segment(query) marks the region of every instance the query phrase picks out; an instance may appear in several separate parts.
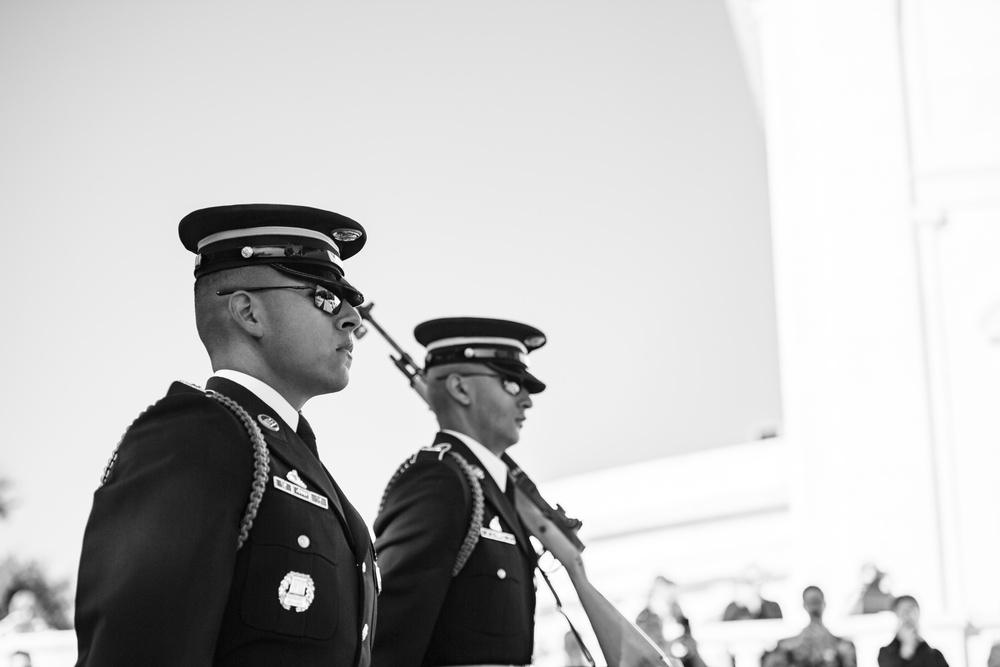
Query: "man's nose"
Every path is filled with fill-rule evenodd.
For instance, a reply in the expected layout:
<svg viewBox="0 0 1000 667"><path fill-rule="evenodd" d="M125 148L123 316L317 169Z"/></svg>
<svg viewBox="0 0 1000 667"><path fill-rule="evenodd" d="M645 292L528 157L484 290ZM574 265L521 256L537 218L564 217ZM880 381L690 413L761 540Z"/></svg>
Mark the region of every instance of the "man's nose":
<svg viewBox="0 0 1000 667"><path fill-rule="evenodd" d="M349 331L357 328L361 323L361 317L355 307L345 301L343 302L341 311L338 315L338 319L336 323L337 328Z"/></svg>

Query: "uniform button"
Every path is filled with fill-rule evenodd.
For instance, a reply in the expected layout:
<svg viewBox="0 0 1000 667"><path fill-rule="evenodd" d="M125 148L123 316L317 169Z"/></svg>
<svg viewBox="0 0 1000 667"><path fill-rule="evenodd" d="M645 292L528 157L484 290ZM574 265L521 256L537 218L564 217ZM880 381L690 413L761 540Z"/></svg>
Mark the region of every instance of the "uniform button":
<svg viewBox="0 0 1000 667"><path fill-rule="evenodd" d="M362 630L361 634L361 638L363 642L367 637L369 631L369 627L367 623L365 623Z"/></svg>
<svg viewBox="0 0 1000 667"><path fill-rule="evenodd" d="M362 573L366 573L366 564L364 561L361 565Z"/></svg>
<svg viewBox="0 0 1000 667"><path fill-rule="evenodd" d="M497 570L497 577L500 579L505 579L507 575L505 569L501 568Z"/></svg>
<svg viewBox="0 0 1000 667"><path fill-rule="evenodd" d="M297 540L298 545L302 548L308 548L311 542L308 536L304 535L300 535Z"/></svg>

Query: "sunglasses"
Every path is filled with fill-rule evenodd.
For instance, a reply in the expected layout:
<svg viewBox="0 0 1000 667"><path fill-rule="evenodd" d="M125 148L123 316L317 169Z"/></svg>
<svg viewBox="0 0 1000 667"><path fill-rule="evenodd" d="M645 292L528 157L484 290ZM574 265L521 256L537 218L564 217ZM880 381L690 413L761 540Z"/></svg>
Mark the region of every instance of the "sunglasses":
<svg viewBox="0 0 1000 667"><path fill-rule="evenodd" d="M519 381L511 379L509 377L497 374L485 373L456 373L461 377L492 377L500 379L503 388L505 392L512 396L518 396L524 386ZM449 376L444 376L435 379L440 380L445 380Z"/></svg>
<svg viewBox="0 0 1000 667"><path fill-rule="evenodd" d="M331 315L337 315L342 308L344 300L341 296L321 286L295 285L293 286L270 286L251 288L240 288L224 291L217 291L216 294L222 296L230 295L238 291L249 292L257 292L261 291L286 289L291 290L309 290L313 291L313 302L315 307Z"/></svg>

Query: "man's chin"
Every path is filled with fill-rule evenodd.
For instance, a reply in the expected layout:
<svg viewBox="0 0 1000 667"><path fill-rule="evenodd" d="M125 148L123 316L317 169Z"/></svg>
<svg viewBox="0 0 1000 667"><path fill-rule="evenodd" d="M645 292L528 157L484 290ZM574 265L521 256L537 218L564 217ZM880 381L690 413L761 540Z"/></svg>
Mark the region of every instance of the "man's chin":
<svg viewBox="0 0 1000 667"><path fill-rule="evenodd" d="M349 383L349 375L345 369L342 376L332 381L328 384L326 393L336 393L345 389Z"/></svg>

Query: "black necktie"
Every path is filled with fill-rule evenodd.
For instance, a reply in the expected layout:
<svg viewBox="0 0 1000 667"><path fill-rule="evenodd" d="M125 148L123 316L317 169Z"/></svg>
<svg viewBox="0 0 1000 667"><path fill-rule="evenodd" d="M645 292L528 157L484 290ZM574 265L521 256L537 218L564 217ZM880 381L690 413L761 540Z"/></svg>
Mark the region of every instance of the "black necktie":
<svg viewBox="0 0 1000 667"><path fill-rule="evenodd" d="M510 505L516 509L515 499L516 497L516 492L515 483L512 478L508 474L506 482L506 488L504 493L510 503Z"/></svg>
<svg viewBox="0 0 1000 667"><path fill-rule="evenodd" d="M297 435L301 438L314 456L318 459L318 451L315 433L304 416L300 412L298 426L296 430Z"/></svg>

